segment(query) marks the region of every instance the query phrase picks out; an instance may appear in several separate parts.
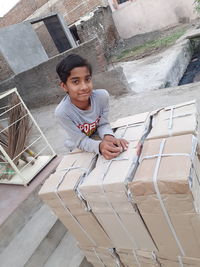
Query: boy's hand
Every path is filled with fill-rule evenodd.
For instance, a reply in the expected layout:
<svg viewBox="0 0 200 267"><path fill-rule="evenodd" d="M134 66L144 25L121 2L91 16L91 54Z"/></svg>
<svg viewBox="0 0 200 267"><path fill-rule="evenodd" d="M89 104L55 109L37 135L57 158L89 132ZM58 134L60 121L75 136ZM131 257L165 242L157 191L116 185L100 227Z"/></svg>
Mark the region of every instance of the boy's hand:
<svg viewBox="0 0 200 267"><path fill-rule="evenodd" d="M101 154L106 158L104 159L110 160L116 157L122 152L120 147L118 147L111 142L109 141L104 140L100 143L99 148L99 150Z"/></svg>
<svg viewBox="0 0 200 267"><path fill-rule="evenodd" d="M121 151L122 152L127 150L128 148L128 144L130 143L126 140L121 138L118 139L111 135L105 135L103 140L109 141L113 143L115 145L119 147L120 147Z"/></svg>
<svg viewBox="0 0 200 267"><path fill-rule="evenodd" d="M100 146L99 148L101 153L105 158L109 160L114 158L116 157L122 152L126 150L127 150L128 146L128 141L127 141L124 139L118 139L111 135L105 135L102 142L101 141Z"/></svg>

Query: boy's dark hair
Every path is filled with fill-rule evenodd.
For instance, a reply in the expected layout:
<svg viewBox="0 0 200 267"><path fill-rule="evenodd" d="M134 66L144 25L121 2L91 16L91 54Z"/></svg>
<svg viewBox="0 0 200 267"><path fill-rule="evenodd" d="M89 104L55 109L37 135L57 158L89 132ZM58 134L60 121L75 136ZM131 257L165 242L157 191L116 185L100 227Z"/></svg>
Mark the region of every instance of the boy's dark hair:
<svg viewBox="0 0 200 267"><path fill-rule="evenodd" d="M77 67L87 67L90 73L91 76L92 74L92 68L88 61L80 56L76 54L70 54L58 63L56 67L56 71L59 76L61 81L65 83L70 75L72 69L76 68Z"/></svg>

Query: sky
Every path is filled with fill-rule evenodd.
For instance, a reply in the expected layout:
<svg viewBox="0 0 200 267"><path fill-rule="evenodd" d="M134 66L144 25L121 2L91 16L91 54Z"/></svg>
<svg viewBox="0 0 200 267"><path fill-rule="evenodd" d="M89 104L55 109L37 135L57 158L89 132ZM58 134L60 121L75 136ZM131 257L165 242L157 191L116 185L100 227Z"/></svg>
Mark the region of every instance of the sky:
<svg viewBox="0 0 200 267"><path fill-rule="evenodd" d="M4 15L5 14L18 2L21 0L0 0L0 17L3 17Z"/></svg>

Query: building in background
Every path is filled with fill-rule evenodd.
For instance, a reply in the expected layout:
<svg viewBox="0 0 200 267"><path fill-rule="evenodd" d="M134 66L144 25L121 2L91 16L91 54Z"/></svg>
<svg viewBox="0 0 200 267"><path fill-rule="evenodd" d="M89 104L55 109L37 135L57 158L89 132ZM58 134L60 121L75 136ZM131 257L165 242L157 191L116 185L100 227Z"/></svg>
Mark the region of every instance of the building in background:
<svg viewBox="0 0 200 267"><path fill-rule="evenodd" d="M109 56L109 50L114 47L119 37L112 18L112 13L107 1L103 0L80 0L76 1L68 0L20 0L0 21L0 31L9 26L9 29L20 23L31 23L33 29L46 53L48 58L51 58L71 48L95 38L99 39L95 50L99 50L98 46L100 45L106 56ZM8 78L13 74L11 66L6 58L2 54L2 49L0 48L0 67L2 71L0 76L0 80ZM60 25L61 19L62 17L62 25L66 24L66 31L69 29L73 39L67 43L65 36L66 34L62 32ZM26 42L26 34L21 32L21 33L17 41ZM14 30L14 36L18 35ZM23 54L23 48L21 52ZM30 65L28 62L27 66Z"/></svg>
<svg viewBox="0 0 200 267"><path fill-rule="evenodd" d="M180 23L188 22L196 18L197 14L195 13L193 1L189 0L97 0L21 0L2 18L0 18L0 29L3 27L27 21L31 23L35 33L36 33L48 57L51 58L70 48L70 45L63 43L63 35L59 34L59 26L55 19L57 15L63 18L63 22L70 30L73 40L76 45L83 43L95 38L99 39L94 49L98 50L100 45L106 59L109 59L116 47L121 49L125 48L127 43L136 36L160 30L164 28L176 25ZM2 51L0 51L0 68L1 72L0 79L10 77L12 73L5 59L2 55ZM26 40L26 36L23 37L21 41Z"/></svg>
<svg viewBox="0 0 200 267"><path fill-rule="evenodd" d="M129 0L108 0L109 4L111 8L114 22L120 37L124 39L130 38L136 35L141 34L148 33L154 31L160 30L164 28L176 25L180 23L190 22L192 20L197 18L197 14L195 10L195 5L194 1L188 0Z"/></svg>

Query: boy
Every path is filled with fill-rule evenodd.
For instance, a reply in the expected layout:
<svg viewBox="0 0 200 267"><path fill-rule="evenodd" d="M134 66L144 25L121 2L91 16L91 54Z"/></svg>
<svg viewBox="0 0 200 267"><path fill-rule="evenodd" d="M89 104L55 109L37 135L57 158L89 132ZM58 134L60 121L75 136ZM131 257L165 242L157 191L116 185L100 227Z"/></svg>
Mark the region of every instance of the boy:
<svg viewBox="0 0 200 267"><path fill-rule="evenodd" d="M91 79L92 71L91 65L84 59L78 55L72 54L65 58L57 65L56 69L61 81L60 85L66 93L66 95L57 107L55 113L56 117L67 132L68 136L67 140L65 141L65 145L71 150L78 148L85 151L99 153L109 160L115 158L122 152L128 148L128 142L123 139L119 139L115 138L112 130L108 121L109 101L109 96L106 90L102 89L94 90L93 92L93 87ZM101 140L95 140L90 137L97 133Z"/></svg>

